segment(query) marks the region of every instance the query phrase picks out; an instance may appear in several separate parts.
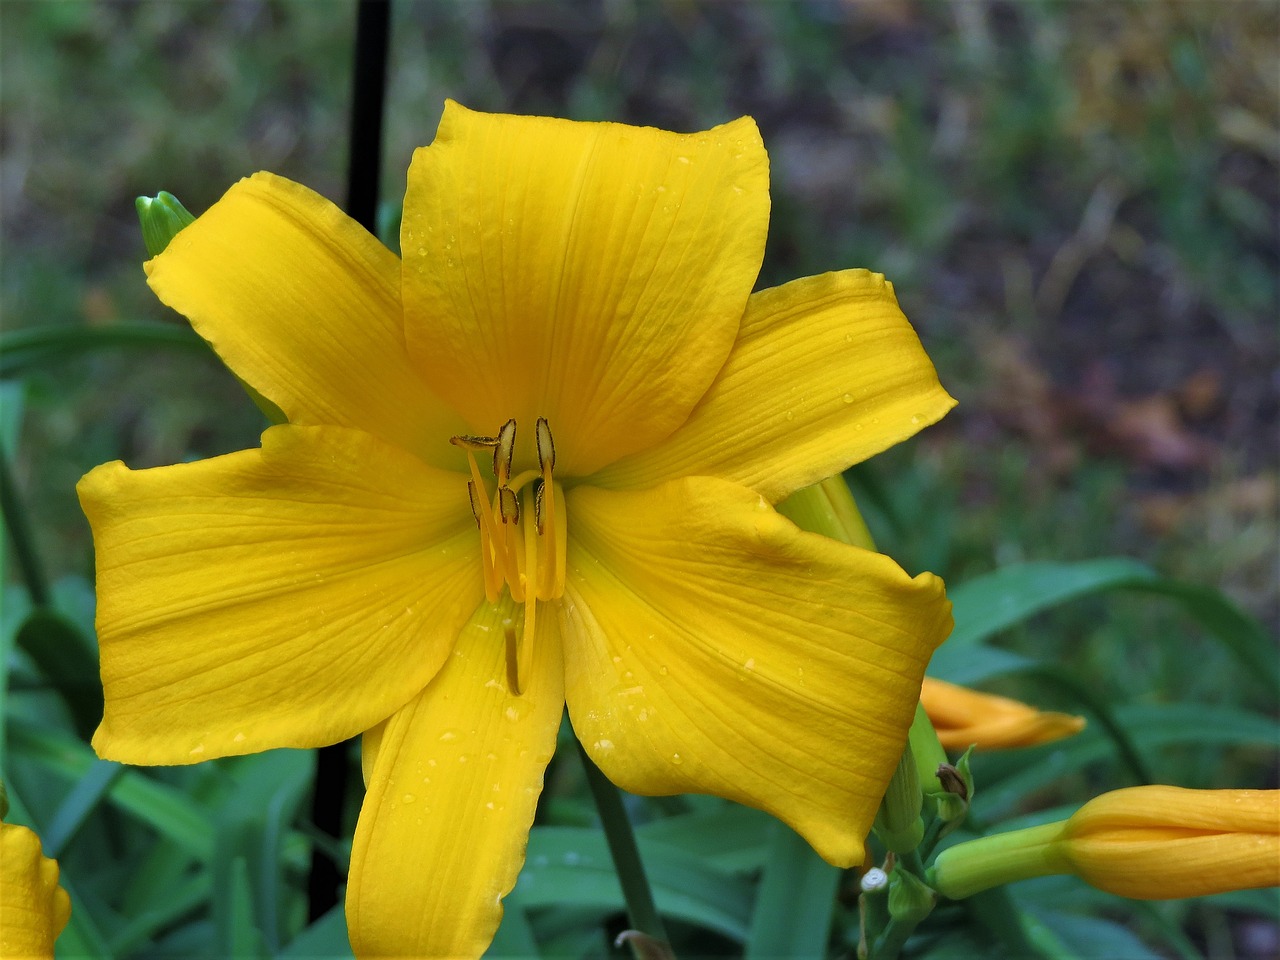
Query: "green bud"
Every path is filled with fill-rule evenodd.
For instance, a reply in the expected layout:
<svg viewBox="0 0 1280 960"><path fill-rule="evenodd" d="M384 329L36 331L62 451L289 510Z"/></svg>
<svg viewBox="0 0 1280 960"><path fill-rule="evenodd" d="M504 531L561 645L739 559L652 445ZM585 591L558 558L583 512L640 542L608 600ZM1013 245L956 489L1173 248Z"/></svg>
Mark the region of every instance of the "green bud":
<svg viewBox="0 0 1280 960"><path fill-rule="evenodd" d="M923 839L924 829L921 814L923 797L911 745L908 741L887 790L876 818L874 827L876 834L889 850L899 854L905 854L915 850Z"/></svg>
<svg viewBox="0 0 1280 960"><path fill-rule="evenodd" d="M922 792L927 799L946 792L946 788L939 779L937 773L940 766L948 763L948 759L935 730L922 704L917 703L915 715L908 736L917 771L917 775ZM930 805L930 813L934 809Z"/></svg>
<svg viewBox="0 0 1280 960"><path fill-rule="evenodd" d="M143 234L144 242L149 255L153 257L161 253L179 232L194 221L195 217L171 194L161 190L156 197L138 197L135 202Z"/></svg>
<svg viewBox="0 0 1280 960"><path fill-rule="evenodd" d="M937 768L937 779L942 783L945 792L934 797L937 803L939 818L952 827L957 826L965 817L971 804L975 788L970 766L970 756L973 748L971 746L954 765L943 763Z"/></svg>
<svg viewBox="0 0 1280 960"><path fill-rule="evenodd" d="M815 484L796 491L777 505L776 509L802 529L818 533L844 543L870 550L877 549L843 476L835 475Z"/></svg>

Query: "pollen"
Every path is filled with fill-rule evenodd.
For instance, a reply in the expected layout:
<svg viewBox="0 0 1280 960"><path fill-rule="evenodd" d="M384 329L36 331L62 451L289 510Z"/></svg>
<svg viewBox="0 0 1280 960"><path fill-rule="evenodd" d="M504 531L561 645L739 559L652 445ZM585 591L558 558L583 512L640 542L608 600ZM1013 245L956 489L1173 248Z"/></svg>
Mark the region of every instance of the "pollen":
<svg viewBox="0 0 1280 960"><path fill-rule="evenodd" d="M467 454L469 474L467 489L471 510L480 532L480 562L486 597L490 603L497 602L505 587L514 601L524 605L524 621L519 639L513 630L507 631L507 680L512 693L518 695L530 669L538 602L559 599L564 593L567 519L563 490L554 479L555 445L547 419L539 418L535 425L536 464L515 474L517 422L510 418L494 436L458 435L449 441ZM492 485L483 477L477 455L492 454Z"/></svg>

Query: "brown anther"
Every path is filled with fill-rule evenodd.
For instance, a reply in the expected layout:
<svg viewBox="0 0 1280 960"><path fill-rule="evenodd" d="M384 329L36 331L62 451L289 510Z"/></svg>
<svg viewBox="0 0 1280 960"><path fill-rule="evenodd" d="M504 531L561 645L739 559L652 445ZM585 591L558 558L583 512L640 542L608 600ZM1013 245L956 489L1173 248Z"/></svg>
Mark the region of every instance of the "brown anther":
<svg viewBox="0 0 1280 960"><path fill-rule="evenodd" d="M497 446L499 440L493 437L466 435L458 435L450 438L449 442L453 445L474 451L486 450Z"/></svg>
<svg viewBox="0 0 1280 960"><path fill-rule="evenodd" d="M503 486L498 488L499 504L499 509L503 522L514 524L519 522L520 514L520 509L518 497L509 487Z"/></svg>
<svg viewBox="0 0 1280 960"><path fill-rule="evenodd" d="M509 477L513 459L516 434L516 419L510 419L503 424L499 431L493 453L493 471L500 485L505 485Z"/></svg>
<svg viewBox="0 0 1280 960"><path fill-rule="evenodd" d="M536 443L540 469L544 476L554 470L555 460L555 450L552 436L547 419L541 416L536 422Z"/></svg>

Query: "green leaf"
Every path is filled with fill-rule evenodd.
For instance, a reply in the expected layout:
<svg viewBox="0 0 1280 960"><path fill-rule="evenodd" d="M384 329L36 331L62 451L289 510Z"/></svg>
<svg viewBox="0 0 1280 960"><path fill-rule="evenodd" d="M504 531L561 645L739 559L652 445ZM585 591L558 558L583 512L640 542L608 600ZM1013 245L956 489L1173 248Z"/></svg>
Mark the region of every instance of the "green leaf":
<svg viewBox="0 0 1280 960"><path fill-rule="evenodd" d="M625 908L621 891L603 835L598 830L567 827L535 827L531 833L526 862L516 888L520 903L529 910L553 906L592 907L602 911L617 911ZM751 888L745 880L717 871L687 852L639 838L640 851L658 908L663 915L678 918L721 933L738 942L746 941L750 916Z"/></svg>
<svg viewBox="0 0 1280 960"><path fill-rule="evenodd" d="M101 327L91 327L76 325L48 325L0 333L0 377L14 377L34 367L62 362L67 356L110 348L131 347L167 347L208 354L208 346L189 327L148 323L120 323Z"/></svg>
<svg viewBox="0 0 1280 960"><path fill-rule="evenodd" d="M1152 579L1155 575L1143 564L1124 558L1106 558L1078 563L1034 562L1007 566L949 589L956 626L942 649L953 652L972 646L1040 612L1080 596L1142 580Z"/></svg>
<svg viewBox="0 0 1280 960"><path fill-rule="evenodd" d="M1035 562L1008 566L950 589L956 626L951 636L936 653L929 669L933 675L961 683L972 683L1015 668L1003 669L982 642L1003 630L1055 606L1092 593L1117 589L1127 589L1159 594L1175 600L1230 651L1246 669L1248 675L1273 692L1280 688L1280 662L1263 627L1216 590L1159 577L1147 566L1126 558L1105 558L1074 563Z"/></svg>
<svg viewBox="0 0 1280 960"><path fill-rule="evenodd" d="M90 738L103 714L103 694L98 672L97 652L92 643L63 615L50 609L38 609L31 613L19 629L16 638L16 645L28 655L59 694L72 716L77 733L86 741Z"/></svg>
<svg viewBox="0 0 1280 960"><path fill-rule="evenodd" d="M835 897L842 871L822 860L805 841L784 824L774 822L768 857L758 890L745 953L746 960L769 960L780 956L800 960L826 957L835 906Z"/></svg>
<svg viewBox="0 0 1280 960"><path fill-rule="evenodd" d="M1159 748L1184 745L1274 747L1279 727L1270 717L1237 709L1190 704L1130 705L1115 709L1115 722L1124 729L1140 753L1148 759ZM1026 797L1042 789L1046 783L1109 759L1114 749L1110 740L1097 730L1089 729L1069 739L1012 754L989 754L983 757L980 815L986 819L998 819L1023 806Z"/></svg>
<svg viewBox="0 0 1280 960"><path fill-rule="evenodd" d="M99 760L91 766L67 795L44 831L44 848L47 856L57 858L125 769L119 764Z"/></svg>
<svg viewBox="0 0 1280 960"><path fill-rule="evenodd" d="M149 825L203 862L209 862L213 852L213 825L207 813L180 790L150 778L127 767L109 788L107 795L116 806ZM20 718L10 718L9 745L14 754L21 753L72 781L82 778L91 766L99 762L86 745L63 732L41 729Z"/></svg>
<svg viewBox="0 0 1280 960"><path fill-rule="evenodd" d="M284 949L275 955L282 960L352 960L353 954L349 944L344 905L339 903L306 928Z"/></svg>

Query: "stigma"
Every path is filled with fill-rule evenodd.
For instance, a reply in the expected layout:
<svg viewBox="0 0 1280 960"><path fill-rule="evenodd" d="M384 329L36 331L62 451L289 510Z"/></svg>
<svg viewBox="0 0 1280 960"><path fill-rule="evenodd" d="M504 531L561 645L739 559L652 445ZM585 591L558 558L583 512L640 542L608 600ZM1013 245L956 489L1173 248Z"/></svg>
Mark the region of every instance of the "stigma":
<svg viewBox="0 0 1280 960"><path fill-rule="evenodd" d="M513 630L508 636L508 677L514 693L519 693L518 676L526 676L535 625L536 601L556 600L564 593L567 519L563 490L554 480L555 453L554 440L546 418L538 418L534 429L538 465L514 474L517 424L513 418L505 422L495 436L455 436L449 441L466 452L470 476L467 485L470 506L480 532L480 560L486 597L490 603L497 602L505 587L514 602L524 605L524 624L517 652ZM477 454L492 453L493 492L482 475Z"/></svg>

